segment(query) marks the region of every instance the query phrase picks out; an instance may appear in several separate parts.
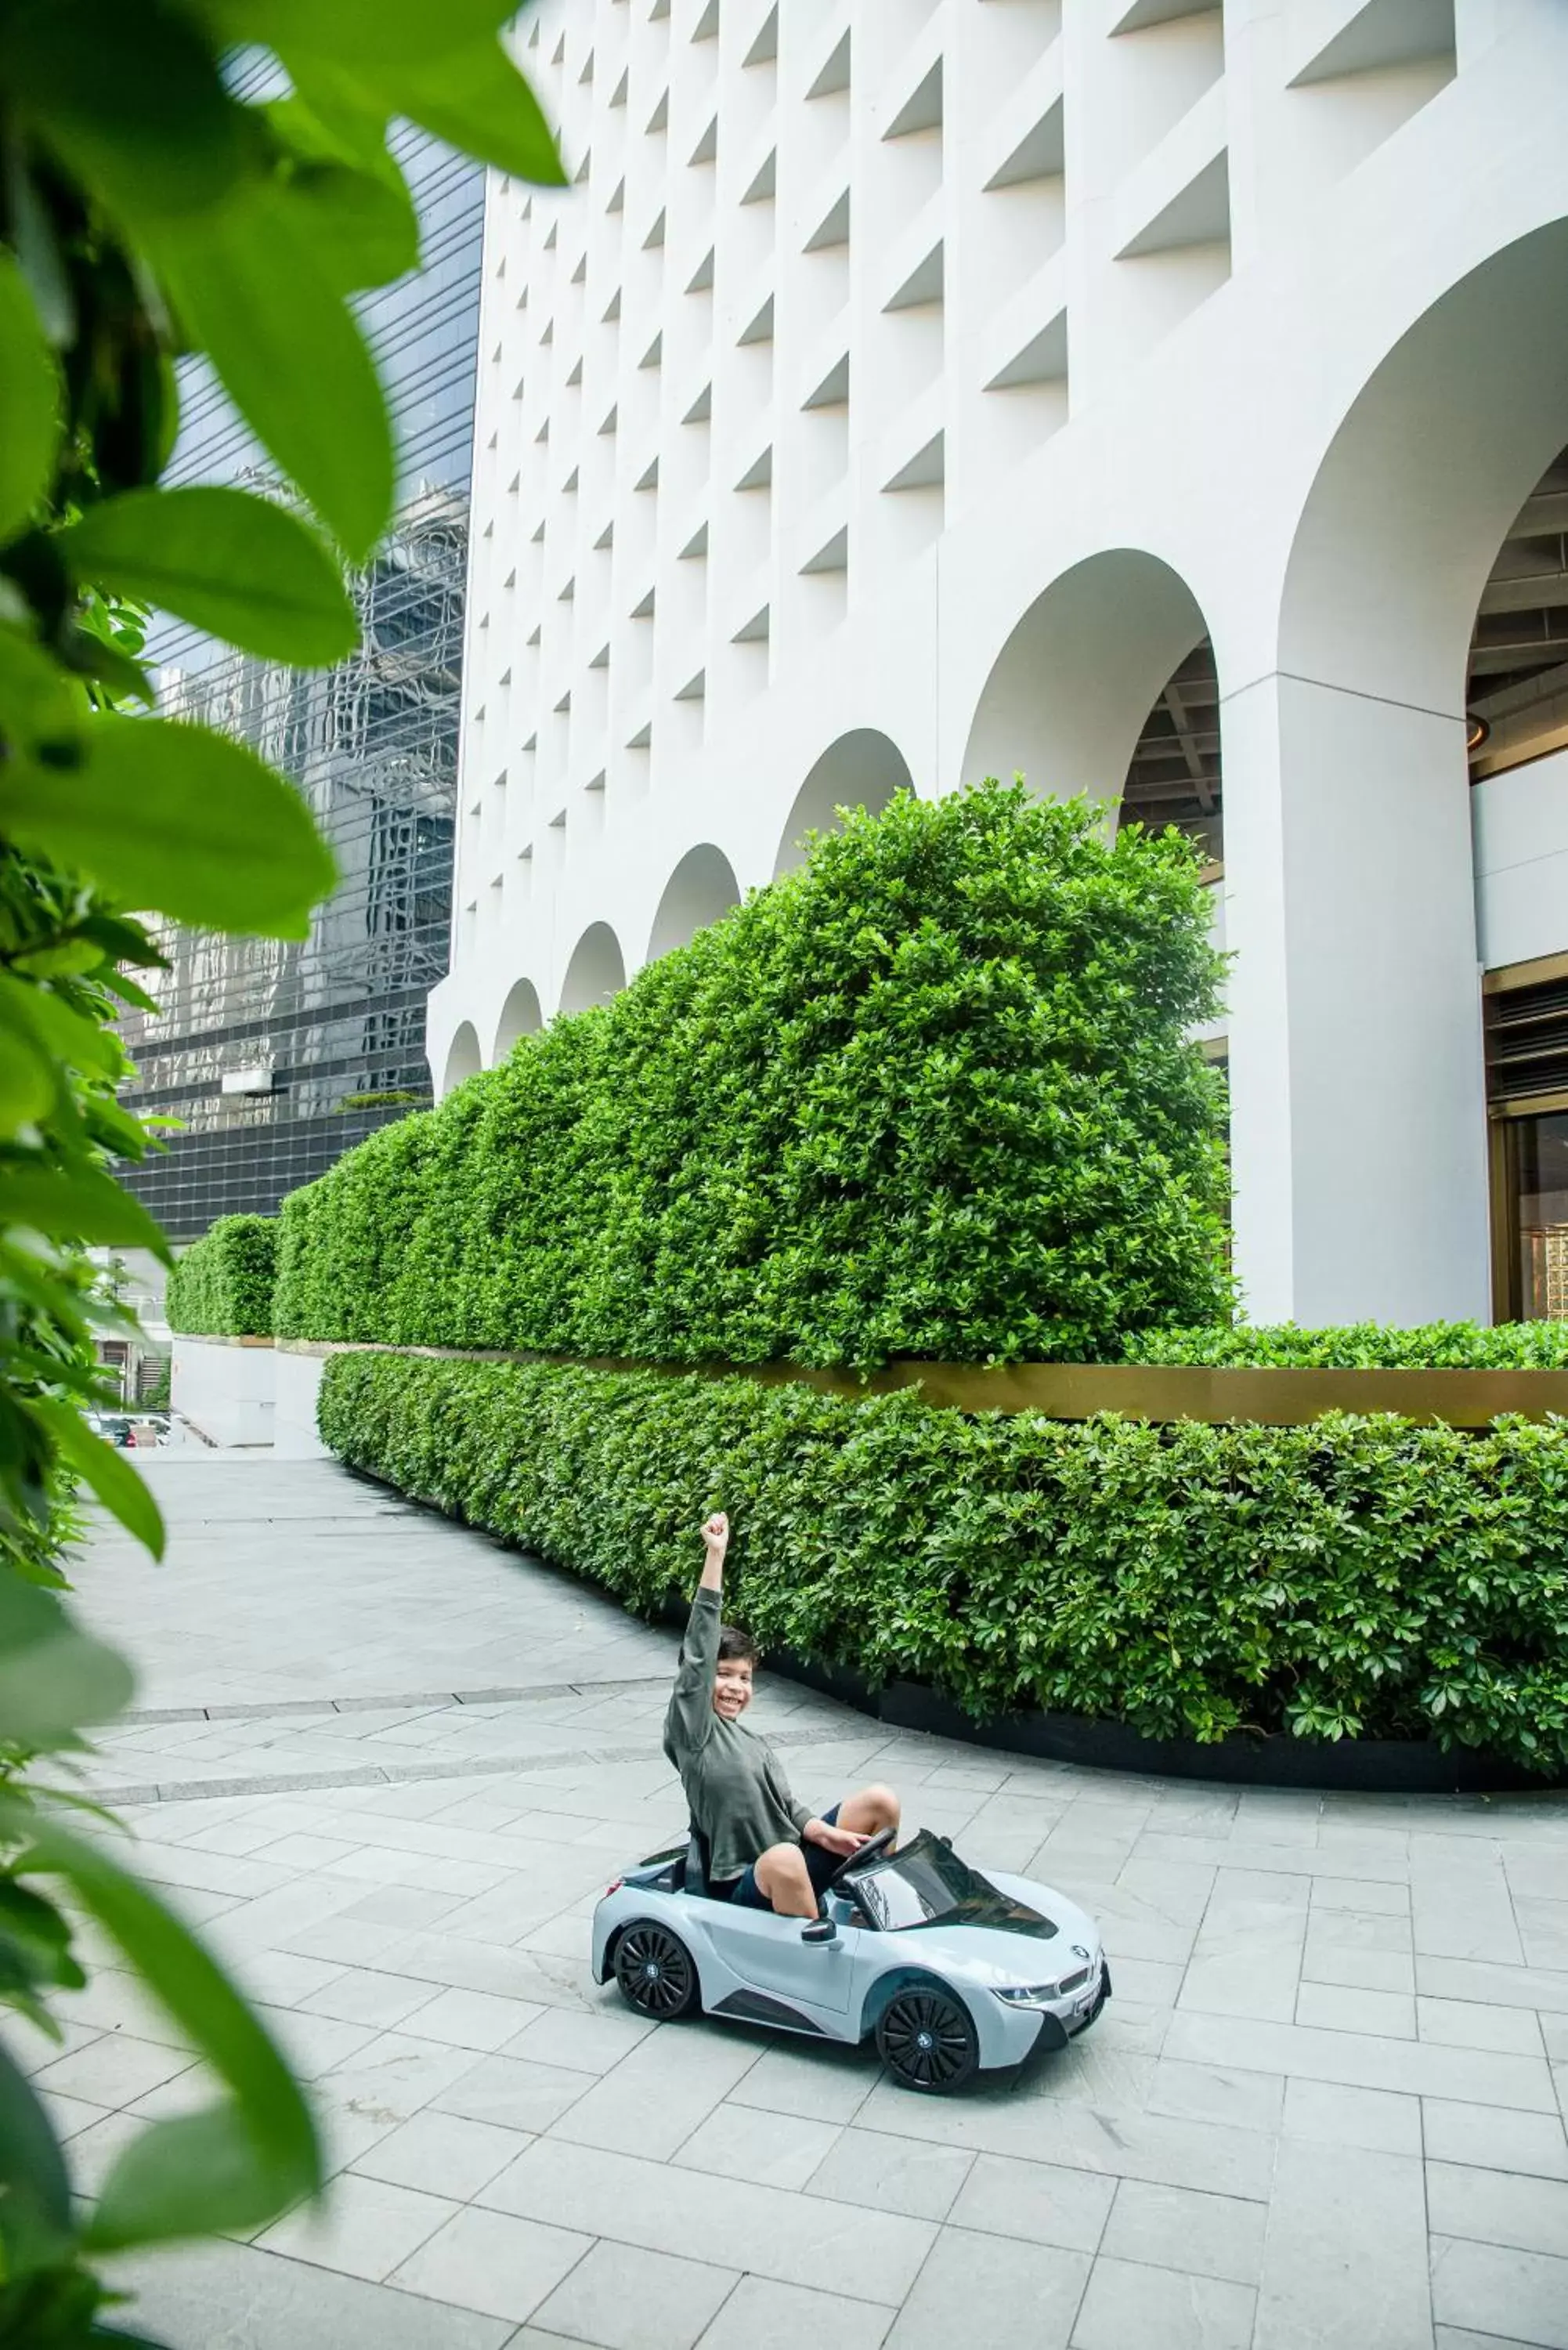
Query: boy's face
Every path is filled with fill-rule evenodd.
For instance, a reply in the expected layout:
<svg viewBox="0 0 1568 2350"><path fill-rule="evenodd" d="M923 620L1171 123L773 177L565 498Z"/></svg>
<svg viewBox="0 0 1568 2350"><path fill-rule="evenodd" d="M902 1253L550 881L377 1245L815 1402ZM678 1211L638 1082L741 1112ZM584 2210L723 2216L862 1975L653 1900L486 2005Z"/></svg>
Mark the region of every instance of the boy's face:
<svg viewBox="0 0 1568 2350"><path fill-rule="evenodd" d="M753 1667L750 1659L722 1659L718 1662L712 1700L713 1710L722 1720L737 1721L750 1703L753 1691Z"/></svg>

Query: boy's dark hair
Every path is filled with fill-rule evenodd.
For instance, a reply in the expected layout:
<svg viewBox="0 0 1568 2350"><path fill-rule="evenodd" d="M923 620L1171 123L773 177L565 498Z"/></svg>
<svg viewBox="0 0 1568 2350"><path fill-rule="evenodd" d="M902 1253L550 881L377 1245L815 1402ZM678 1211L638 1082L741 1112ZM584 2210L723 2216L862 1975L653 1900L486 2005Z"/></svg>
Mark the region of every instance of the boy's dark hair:
<svg viewBox="0 0 1568 2350"><path fill-rule="evenodd" d="M754 1668L761 1662L761 1651L751 1635L740 1627L725 1623L721 1628L718 1648L718 1658L721 1662L748 1661Z"/></svg>

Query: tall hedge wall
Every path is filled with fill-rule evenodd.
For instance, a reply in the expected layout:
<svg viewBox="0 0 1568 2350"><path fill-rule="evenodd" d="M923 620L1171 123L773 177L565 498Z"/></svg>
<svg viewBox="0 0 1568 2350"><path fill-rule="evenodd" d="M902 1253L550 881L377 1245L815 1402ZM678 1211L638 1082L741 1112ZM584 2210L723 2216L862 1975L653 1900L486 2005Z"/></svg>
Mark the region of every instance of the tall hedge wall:
<svg viewBox="0 0 1568 2350"><path fill-rule="evenodd" d="M273 1330L275 1282L279 1229L278 1220L254 1214L235 1214L216 1220L202 1239L182 1252L170 1274L166 1299L166 1315L171 1330L191 1335L268 1336Z"/></svg>
<svg viewBox="0 0 1568 2350"><path fill-rule="evenodd" d="M1179 837L1127 829L1107 843L1086 803L1044 803L992 783L931 804L907 795L818 842L807 864L643 972L607 1007L558 1019L437 1107L381 1131L286 1203L276 1324L281 1336L503 1347L659 1359L872 1364L899 1354L961 1359L1115 1357L1126 1330L1225 1311L1221 1085L1186 1035L1215 1013L1220 972L1195 852Z"/></svg>
<svg viewBox="0 0 1568 2350"><path fill-rule="evenodd" d="M1480 1744L1542 1770L1568 1763L1568 1423L1503 1422L1481 1438L1384 1419L1336 1417L1299 1428L1051 1420L932 1409L909 1394L856 1402L751 1381L353 1354L328 1363L319 1404L322 1436L347 1461L545 1558L587 1575L643 1610L693 1577L701 1516L722 1504L734 1518L732 1606L762 1639L881 1680L921 1678L981 1717L1033 1705L1125 1721L1147 1734L1215 1739L1240 1726Z"/></svg>

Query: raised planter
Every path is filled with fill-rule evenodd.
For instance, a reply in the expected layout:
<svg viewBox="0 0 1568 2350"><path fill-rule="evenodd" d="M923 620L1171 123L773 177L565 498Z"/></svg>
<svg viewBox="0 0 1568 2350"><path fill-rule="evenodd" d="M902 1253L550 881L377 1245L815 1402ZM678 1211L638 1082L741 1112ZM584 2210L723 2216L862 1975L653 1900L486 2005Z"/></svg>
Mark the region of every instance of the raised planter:
<svg viewBox="0 0 1568 2350"><path fill-rule="evenodd" d="M874 1692L854 1672L815 1666L782 1651L769 1651L765 1666L896 1728L934 1734L981 1747L1118 1773L1248 1785L1378 1793L1454 1794L1543 1792L1568 1784L1568 1774L1534 1775L1510 1760L1465 1747L1445 1752L1433 1742L1366 1740L1323 1741L1282 1733L1230 1737L1216 1742L1146 1738L1127 1724L1054 1712L1011 1714L983 1725L929 1689L912 1682L894 1682Z"/></svg>

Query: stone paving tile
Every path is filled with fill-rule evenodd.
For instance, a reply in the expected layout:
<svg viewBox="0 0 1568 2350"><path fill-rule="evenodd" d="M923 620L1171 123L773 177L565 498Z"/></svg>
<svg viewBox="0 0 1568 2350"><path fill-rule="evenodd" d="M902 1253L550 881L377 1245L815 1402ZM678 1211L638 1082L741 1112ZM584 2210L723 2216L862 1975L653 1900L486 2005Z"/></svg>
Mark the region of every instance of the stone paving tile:
<svg viewBox="0 0 1568 2350"><path fill-rule="evenodd" d="M721 2103L689 2136L673 2158L677 2167L788 2189L802 2189L809 2183L841 2134L837 2125ZM877 2208L889 2208L877 2194L870 2199Z"/></svg>
<svg viewBox="0 0 1568 2350"><path fill-rule="evenodd" d="M614 2350L691 2350L740 2280L738 2270L602 2241L592 2248L535 2313L538 2327Z"/></svg>
<svg viewBox="0 0 1568 2350"><path fill-rule="evenodd" d="M948 2217L956 2224L971 2230L1016 2237L1090 2254L1099 2248L1116 2191L1116 2181L1053 2164L982 2153L975 2158ZM929 2149L952 2159L951 2149Z"/></svg>
<svg viewBox="0 0 1568 2350"><path fill-rule="evenodd" d="M974 2158L958 2149L906 2141L852 2126L836 2132L827 2153L805 2182L806 2191L836 2200L939 2221L951 2214L954 2201L974 2168ZM769 2126L783 2125L786 2116L763 2115ZM971 2217L964 2224L981 2227L986 2222Z"/></svg>
<svg viewBox="0 0 1568 2350"><path fill-rule="evenodd" d="M348 2173L337 2179L320 2207L291 2213L254 2239L258 2247L379 2282L453 2214L458 2206L451 2199Z"/></svg>
<svg viewBox="0 0 1568 2350"><path fill-rule="evenodd" d="M171 1524L171 1566L156 1575L116 1531L97 1534L78 1578L88 1617L139 1652L142 1708L94 1763L101 1784L148 1790L130 1818L164 1897L197 1919L312 2075L337 2196L321 2219L294 2214L262 2238L152 2261L142 2320L177 2350L687 2350L987 2344L1122 2350L1568 2350L1568 1800L1324 1796L1098 1774L886 1730L782 1679L764 1679L754 1712L810 1802L877 1776L976 1861L1057 1883L1101 1919L1117 1993L1094 2033L1026 2074L947 2102L912 2098L881 2080L875 2057L707 2023L652 2032L587 1976L587 1920L607 1877L680 1836L684 1805L658 1744L674 1636L628 1620L602 1596L322 1465L177 1458L151 1463ZM202 2078L90 1929L95 1975L57 2049L7 2022L5 2043L46 2084L88 2189L151 2115L188 2106Z"/></svg>
<svg viewBox="0 0 1568 2350"><path fill-rule="evenodd" d="M1252 2340L1256 2293L1249 2287L1206 2277L1104 2257L1095 2266L1071 2339L1073 2350L1248 2350Z"/></svg>
<svg viewBox="0 0 1568 2350"><path fill-rule="evenodd" d="M942 2232L887 2336L888 2350L951 2350L955 2343L983 2343L989 2350L1065 2350L1088 2278L1089 2262L1084 2254L1012 2239L974 2235L950 2226Z"/></svg>
<svg viewBox="0 0 1568 2350"><path fill-rule="evenodd" d="M503 2350L513 2332L509 2321L468 2314L445 2301L421 2298L241 2245L223 2242L171 2253L152 2253L112 2263L114 2283L135 2293L135 2324L170 2350Z"/></svg>
<svg viewBox="0 0 1568 2350"><path fill-rule="evenodd" d="M566 2227L590 2214L598 2231L613 2241L686 2256L700 2221L705 2243L743 2246L751 2272L787 2283L815 2283L830 2277L836 2292L896 2304L909 2289L937 2234L930 2223L737 2180L705 2178L694 2194L692 2175L642 2158L567 2144L554 2137L536 2140L476 2199L483 2207Z"/></svg>
<svg viewBox="0 0 1568 2350"><path fill-rule="evenodd" d="M1258 2309L1255 2350L1429 2350L1432 2320L1428 2294L1427 2219L1421 2163L1417 2158L1283 2138L1280 2144L1267 2220Z"/></svg>
<svg viewBox="0 0 1568 2350"><path fill-rule="evenodd" d="M1432 2288L1434 2314L1442 2324L1479 2331L1506 2321L1512 2330L1510 2337L1532 2345L1533 2350L1568 2350L1568 2261L1507 2248L1434 2236L1432 2247Z"/></svg>
<svg viewBox="0 0 1568 2350"><path fill-rule="evenodd" d="M531 2316L591 2247L592 2236L469 2205L455 2214L395 2272L392 2282L408 2291L499 2317L519 2320Z"/></svg>
<svg viewBox="0 0 1568 2350"><path fill-rule="evenodd" d="M1099 2250L1109 2258L1255 2286L1261 2278L1267 2206L1205 2192L1126 2179L1121 2180Z"/></svg>
<svg viewBox="0 0 1568 2350"><path fill-rule="evenodd" d="M881 2350L894 2311L862 2300L851 2300L839 2293L778 2283L753 2274L742 2278L701 2339L701 2350Z"/></svg>

